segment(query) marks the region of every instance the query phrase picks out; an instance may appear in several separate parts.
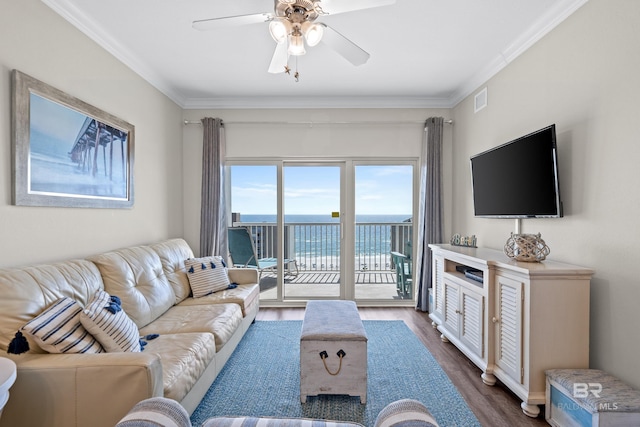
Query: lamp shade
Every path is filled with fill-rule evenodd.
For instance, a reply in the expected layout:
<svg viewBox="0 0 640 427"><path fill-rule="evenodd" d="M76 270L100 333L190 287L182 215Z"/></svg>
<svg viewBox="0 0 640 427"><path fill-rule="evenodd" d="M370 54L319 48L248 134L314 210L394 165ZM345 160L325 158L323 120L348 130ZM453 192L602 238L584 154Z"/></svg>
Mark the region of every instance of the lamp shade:
<svg viewBox="0 0 640 427"><path fill-rule="evenodd" d="M302 30L308 45L312 47L317 45L321 41L323 34L324 27L320 24L315 24L307 21L302 24Z"/></svg>
<svg viewBox="0 0 640 427"><path fill-rule="evenodd" d="M289 41L288 52L290 55L297 56L304 55L306 52L303 38L302 34L298 33L299 34L293 34L289 36Z"/></svg>
<svg viewBox="0 0 640 427"><path fill-rule="evenodd" d="M287 40L287 37L291 31L291 23L285 19L278 18L271 21L269 25L269 31L273 39L278 43L282 43Z"/></svg>

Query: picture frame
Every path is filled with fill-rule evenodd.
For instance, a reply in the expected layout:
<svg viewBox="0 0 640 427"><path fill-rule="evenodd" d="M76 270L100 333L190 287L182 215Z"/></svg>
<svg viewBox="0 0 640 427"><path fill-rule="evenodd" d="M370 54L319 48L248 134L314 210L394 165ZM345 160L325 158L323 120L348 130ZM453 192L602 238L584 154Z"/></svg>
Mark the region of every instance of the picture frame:
<svg viewBox="0 0 640 427"><path fill-rule="evenodd" d="M132 208L134 203L134 126L127 122L84 102L22 72L13 69L12 77L12 204L24 206L69 207L78 208Z"/></svg>

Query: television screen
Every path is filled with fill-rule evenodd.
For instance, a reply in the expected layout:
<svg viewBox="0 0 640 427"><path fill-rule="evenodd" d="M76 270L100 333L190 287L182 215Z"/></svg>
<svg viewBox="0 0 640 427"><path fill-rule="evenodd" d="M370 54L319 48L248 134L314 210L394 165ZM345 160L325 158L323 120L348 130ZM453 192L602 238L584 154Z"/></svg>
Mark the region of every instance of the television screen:
<svg viewBox="0 0 640 427"><path fill-rule="evenodd" d="M555 124L547 127L484 152L471 157L472 189L475 217L510 218L563 217L559 186Z"/></svg>

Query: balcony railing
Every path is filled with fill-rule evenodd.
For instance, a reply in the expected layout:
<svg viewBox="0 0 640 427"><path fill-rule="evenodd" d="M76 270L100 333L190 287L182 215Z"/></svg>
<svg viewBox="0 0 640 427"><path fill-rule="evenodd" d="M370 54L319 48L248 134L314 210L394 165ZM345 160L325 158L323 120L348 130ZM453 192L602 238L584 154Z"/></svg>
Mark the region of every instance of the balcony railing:
<svg viewBox="0 0 640 427"><path fill-rule="evenodd" d="M284 254L286 258L295 259L301 271L340 271L340 223L286 223L284 230ZM378 271L391 270L396 267L392 264L390 252L394 251L409 254L411 250L412 222L385 222L383 223L356 223L355 232L355 270L360 271ZM259 258L276 257L277 241L277 229L275 223L261 223L235 222L233 226L241 226L249 228L254 240L257 254Z"/></svg>

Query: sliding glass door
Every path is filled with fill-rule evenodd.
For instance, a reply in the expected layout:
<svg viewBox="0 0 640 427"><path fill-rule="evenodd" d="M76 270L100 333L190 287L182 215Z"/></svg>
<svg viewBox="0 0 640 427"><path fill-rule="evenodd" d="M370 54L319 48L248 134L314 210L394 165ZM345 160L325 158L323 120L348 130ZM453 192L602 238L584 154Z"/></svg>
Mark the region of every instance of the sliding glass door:
<svg viewBox="0 0 640 427"><path fill-rule="evenodd" d="M360 300L378 300L413 299L412 261L413 205L413 164L355 164L354 169L355 217L355 263L354 267L355 299Z"/></svg>
<svg viewBox="0 0 640 427"><path fill-rule="evenodd" d="M283 170L283 197L284 229L287 266L284 279L284 299L302 300L325 298L339 298L341 294L342 238L341 215L341 187L343 164L307 164L285 163Z"/></svg>
<svg viewBox="0 0 640 427"><path fill-rule="evenodd" d="M273 264L277 258L278 246L278 165L244 165L240 164L228 167L230 189L228 189L230 204L230 227L247 229L250 236L249 246L245 245L235 249L231 237L229 241L230 256L234 265L241 267L259 268L260 280L260 298L264 300L278 300L278 277L277 264Z"/></svg>
<svg viewBox="0 0 640 427"><path fill-rule="evenodd" d="M273 161L269 164L233 164L229 166L231 211L234 227L245 227L250 231L258 261L260 273L260 301L303 301L311 299L347 299L360 301L388 303L414 300L412 256L415 161L377 162L348 160L317 162L289 161Z"/></svg>

